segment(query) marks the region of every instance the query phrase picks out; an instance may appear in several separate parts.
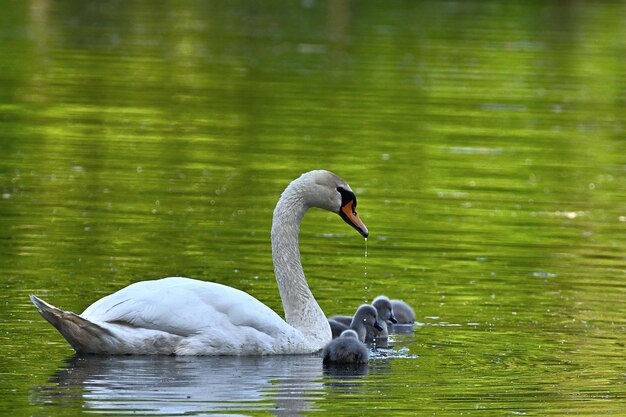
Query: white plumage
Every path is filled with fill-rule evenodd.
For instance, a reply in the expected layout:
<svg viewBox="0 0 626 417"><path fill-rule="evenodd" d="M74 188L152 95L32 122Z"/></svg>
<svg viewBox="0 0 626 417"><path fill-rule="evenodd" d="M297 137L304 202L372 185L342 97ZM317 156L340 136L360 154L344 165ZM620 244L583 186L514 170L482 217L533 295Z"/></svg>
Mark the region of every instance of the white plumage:
<svg viewBox="0 0 626 417"><path fill-rule="evenodd" d="M327 171L318 170L306 173L291 183L283 193L275 209L272 230L272 249L276 278L285 311L286 321L259 300L240 290L220 284L179 277L173 277L132 284L95 302L80 315L61 310L34 296L30 297L41 313L66 339L78 352L109 354L241 355L288 354L316 352L332 339L326 318L309 289L301 266L298 245L298 233L301 220L308 208L317 207L342 214L345 221L367 236L367 230L356 214L356 200L349 186L339 177Z"/></svg>

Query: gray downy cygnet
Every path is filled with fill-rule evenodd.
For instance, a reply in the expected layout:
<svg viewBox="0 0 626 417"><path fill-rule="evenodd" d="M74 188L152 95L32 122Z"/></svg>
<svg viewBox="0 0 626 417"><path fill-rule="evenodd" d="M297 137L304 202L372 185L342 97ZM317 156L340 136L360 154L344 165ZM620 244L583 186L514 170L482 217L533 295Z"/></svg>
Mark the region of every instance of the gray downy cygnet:
<svg viewBox="0 0 626 417"><path fill-rule="evenodd" d="M329 323L331 327L331 331L333 332L333 338L337 337L336 335L347 329L352 329L357 333L361 342L364 342L369 328L374 328L379 331L384 329L378 319L378 314L376 309L372 305L362 304L356 311L349 326L332 319L329 319Z"/></svg>
<svg viewBox="0 0 626 417"><path fill-rule="evenodd" d="M357 332L351 329L348 329L343 331L339 337L329 342L322 351L323 364L333 363L350 364L362 364L367 363L369 356L369 352L365 345L360 341Z"/></svg>
<svg viewBox="0 0 626 417"><path fill-rule="evenodd" d="M395 299L390 301L391 303L394 314L398 324L413 324L415 321L415 314L412 308L408 304L401 300Z"/></svg>
<svg viewBox="0 0 626 417"><path fill-rule="evenodd" d="M386 323L388 321L393 324L397 323L397 321L389 298L383 295L380 295L373 300L372 305L376 308L379 322L383 328L383 330L379 331L371 327L367 327L366 339L388 337L388 331ZM348 328L352 322L353 316L341 315L335 315L328 318L334 338L338 337L342 331Z"/></svg>
<svg viewBox="0 0 626 417"><path fill-rule="evenodd" d="M371 327L367 327L366 339L372 339L387 338L389 334L387 326L387 320L393 324L397 323L393 310L392 305L388 297L381 295L373 299L372 305L376 308L379 322L383 328L381 331Z"/></svg>

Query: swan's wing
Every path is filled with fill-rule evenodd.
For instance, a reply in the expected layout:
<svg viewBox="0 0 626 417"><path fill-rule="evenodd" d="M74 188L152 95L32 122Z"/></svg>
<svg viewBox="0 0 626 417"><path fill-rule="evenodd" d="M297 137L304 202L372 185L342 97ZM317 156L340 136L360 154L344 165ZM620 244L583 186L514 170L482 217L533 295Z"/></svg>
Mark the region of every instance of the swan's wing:
<svg viewBox="0 0 626 417"><path fill-rule="evenodd" d="M215 331L221 334L227 334L230 329L250 328L274 337L293 332L293 328L267 306L245 292L220 284L176 277L152 281L144 281L136 283L97 301L85 310L81 316L91 321L126 325L139 328L157 330L185 337Z"/></svg>

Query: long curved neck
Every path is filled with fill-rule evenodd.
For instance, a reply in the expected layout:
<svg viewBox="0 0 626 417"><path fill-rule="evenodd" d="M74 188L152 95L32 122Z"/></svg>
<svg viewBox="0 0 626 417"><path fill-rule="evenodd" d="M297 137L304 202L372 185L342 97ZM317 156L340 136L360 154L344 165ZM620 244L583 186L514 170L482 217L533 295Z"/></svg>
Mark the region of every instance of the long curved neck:
<svg viewBox="0 0 626 417"><path fill-rule="evenodd" d="M283 193L274 211L271 234L272 252L275 274L285 314L285 321L298 330L309 339L313 339L320 344L320 348L332 338L330 328L326 318L310 290L302 268L298 242L298 237L301 221L308 208L304 201L302 191L296 183L292 183Z"/></svg>

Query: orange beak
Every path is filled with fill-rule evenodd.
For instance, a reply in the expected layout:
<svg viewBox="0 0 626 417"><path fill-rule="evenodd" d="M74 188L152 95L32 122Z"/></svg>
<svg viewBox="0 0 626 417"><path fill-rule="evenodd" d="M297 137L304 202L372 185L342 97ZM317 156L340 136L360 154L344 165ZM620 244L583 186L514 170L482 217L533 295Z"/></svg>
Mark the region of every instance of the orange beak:
<svg viewBox="0 0 626 417"><path fill-rule="evenodd" d="M347 223L355 228L363 237L367 238L369 233L367 228L361 220L358 215L354 207L354 200L352 200L347 203L341 207L340 211L340 215Z"/></svg>

